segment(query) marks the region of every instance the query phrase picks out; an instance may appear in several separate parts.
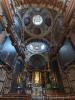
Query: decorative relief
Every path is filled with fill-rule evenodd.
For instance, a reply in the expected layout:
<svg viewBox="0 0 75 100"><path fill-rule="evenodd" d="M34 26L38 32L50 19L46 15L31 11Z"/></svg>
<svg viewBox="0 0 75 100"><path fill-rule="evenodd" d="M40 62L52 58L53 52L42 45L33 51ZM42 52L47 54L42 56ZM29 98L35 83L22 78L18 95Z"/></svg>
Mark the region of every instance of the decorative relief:
<svg viewBox="0 0 75 100"><path fill-rule="evenodd" d="M62 10L64 3L65 5L66 0L35 0L37 1L33 0L14 0L14 3L16 7L17 7L21 6L19 5L24 6L28 4L29 6L34 5L40 5L44 7L47 7L49 4L49 8L51 5L53 9L54 7L59 9L60 10L61 9Z"/></svg>
<svg viewBox="0 0 75 100"><path fill-rule="evenodd" d="M48 52L50 48L48 43L47 42L47 41L40 39L31 39L28 41L27 42L25 45L25 51L26 59L25 60L26 62L29 61L29 58L34 55L37 54L42 54L43 55L48 53L46 52Z"/></svg>
<svg viewBox="0 0 75 100"><path fill-rule="evenodd" d="M75 93L75 65L68 65L68 68L64 71L65 73L64 72L62 76L63 78L63 82L64 88L66 93L74 95Z"/></svg>
<svg viewBox="0 0 75 100"><path fill-rule="evenodd" d="M25 13L23 17L22 23L23 21L23 26L25 30L29 35L34 36L38 36L36 35L40 36L44 36L52 31L53 23L53 19L51 13L48 9L44 8L36 7L29 7Z"/></svg>
<svg viewBox="0 0 75 100"><path fill-rule="evenodd" d="M9 92L11 87L12 72L11 74L11 72L7 73L7 71L5 69L6 66L2 65L0 65L0 92L5 93L5 94Z"/></svg>

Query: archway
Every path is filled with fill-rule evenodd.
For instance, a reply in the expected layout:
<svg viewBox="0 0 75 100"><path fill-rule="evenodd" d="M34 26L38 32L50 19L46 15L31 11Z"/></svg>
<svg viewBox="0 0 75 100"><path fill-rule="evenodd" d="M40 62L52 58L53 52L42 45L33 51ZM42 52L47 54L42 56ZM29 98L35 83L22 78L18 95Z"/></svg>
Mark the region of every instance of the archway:
<svg viewBox="0 0 75 100"><path fill-rule="evenodd" d="M42 55L36 54L32 56L31 56L29 60L29 65L31 70L42 70L40 69L44 70L46 64L46 60L45 59Z"/></svg>

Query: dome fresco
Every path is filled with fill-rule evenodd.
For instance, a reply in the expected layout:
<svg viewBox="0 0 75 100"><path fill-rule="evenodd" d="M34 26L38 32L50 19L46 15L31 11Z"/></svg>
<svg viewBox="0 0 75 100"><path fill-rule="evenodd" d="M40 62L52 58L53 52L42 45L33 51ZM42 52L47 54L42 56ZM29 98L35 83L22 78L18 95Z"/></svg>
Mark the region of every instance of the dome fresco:
<svg viewBox="0 0 75 100"><path fill-rule="evenodd" d="M41 54L41 55L45 56L46 53L47 55L50 50L50 46L48 42L49 41L47 41L44 39L36 39L30 38L32 39L27 40L25 44L25 54L26 56L25 61L28 62L31 57L32 56L37 54Z"/></svg>
<svg viewBox="0 0 75 100"><path fill-rule="evenodd" d="M32 37L32 35L37 36L37 35L40 36L40 35L43 36L49 33L51 30L53 26L53 19L51 13L48 9L39 7L29 7L26 11L24 15L23 16L23 20L22 18L23 25L25 29L25 31L31 35ZM38 31L35 31L36 30Z"/></svg>
<svg viewBox="0 0 75 100"><path fill-rule="evenodd" d="M30 42L27 43L26 48L27 51L33 53L33 54L35 53L39 54L37 53L43 53L48 51L49 49L49 44L47 43L48 42L41 39L31 39Z"/></svg>

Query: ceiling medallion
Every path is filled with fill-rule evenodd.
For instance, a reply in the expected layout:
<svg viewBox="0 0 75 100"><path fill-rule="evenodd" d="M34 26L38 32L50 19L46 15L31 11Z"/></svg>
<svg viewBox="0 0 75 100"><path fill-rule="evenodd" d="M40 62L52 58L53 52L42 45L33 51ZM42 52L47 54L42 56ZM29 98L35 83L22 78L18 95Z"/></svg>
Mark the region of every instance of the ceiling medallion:
<svg viewBox="0 0 75 100"><path fill-rule="evenodd" d="M40 38L40 36L44 36L51 32L53 25L53 18L51 13L52 12L47 9L48 8L35 7L31 7L27 9L26 12L23 16L23 20L22 20L24 28L24 32L25 30L29 35L34 36L38 37L37 36L37 34Z"/></svg>

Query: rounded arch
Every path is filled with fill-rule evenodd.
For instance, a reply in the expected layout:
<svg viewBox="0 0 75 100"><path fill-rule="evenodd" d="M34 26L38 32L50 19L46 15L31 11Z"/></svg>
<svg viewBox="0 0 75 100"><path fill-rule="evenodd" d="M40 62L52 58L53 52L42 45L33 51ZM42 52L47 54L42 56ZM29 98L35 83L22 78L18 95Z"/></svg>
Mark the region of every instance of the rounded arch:
<svg viewBox="0 0 75 100"><path fill-rule="evenodd" d="M37 70L44 69L46 64L46 61L43 55L39 54L34 54L36 55L32 55L29 60L28 64L31 70L32 69Z"/></svg>
<svg viewBox="0 0 75 100"><path fill-rule="evenodd" d="M31 38L29 39L25 42L25 50L29 50L30 52L33 52L33 54L36 54L36 53L39 54L39 53L43 53L46 52L50 50L50 45L49 42L45 39L44 38ZM28 49L30 48L31 50ZM31 49L30 47L32 47ZM34 51L33 49L35 49ZM33 47L32 47L33 46ZM35 52L34 52L35 51Z"/></svg>

